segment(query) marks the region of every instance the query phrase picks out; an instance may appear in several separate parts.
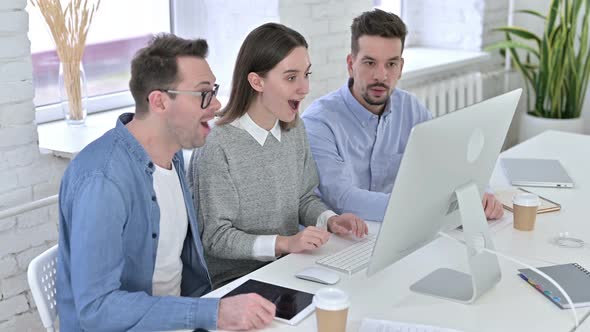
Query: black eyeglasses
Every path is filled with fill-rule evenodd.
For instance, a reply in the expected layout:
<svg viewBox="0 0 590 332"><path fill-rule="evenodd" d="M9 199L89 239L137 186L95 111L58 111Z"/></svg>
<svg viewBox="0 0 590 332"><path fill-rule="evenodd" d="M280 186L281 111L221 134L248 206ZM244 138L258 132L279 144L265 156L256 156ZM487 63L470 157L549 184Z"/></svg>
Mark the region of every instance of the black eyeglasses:
<svg viewBox="0 0 590 332"><path fill-rule="evenodd" d="M203 109L207 108L210 104L212 100L213 96L217 95L219 88L219 84L214 84L214 88L212 90L204 91L192 91L182 90L164 89L158 90L166 93L175 94L185 94L195 96L201 96L201 108Z"/></svg>

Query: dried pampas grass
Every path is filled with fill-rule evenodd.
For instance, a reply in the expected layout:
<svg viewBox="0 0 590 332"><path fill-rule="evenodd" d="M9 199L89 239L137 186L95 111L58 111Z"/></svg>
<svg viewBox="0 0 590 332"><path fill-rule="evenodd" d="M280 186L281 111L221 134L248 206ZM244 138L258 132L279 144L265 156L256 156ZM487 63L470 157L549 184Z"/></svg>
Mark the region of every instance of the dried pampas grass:
<svg viewBox="0 0 590 332"><path fill-rule="evenodd" d="M97 0L96 4L88 5L88 0L70 0L67 6L63 10L60 0L30 0L33 6L38 7L48 25L56 45L58 56L61 62L62 62L65 88L68 97L69 105L70 119L75 120L81 120L83 116L82 93L81 88L80 65L84 51L88 31L93 18L94 13L98 10L101 0Z"/></svg>

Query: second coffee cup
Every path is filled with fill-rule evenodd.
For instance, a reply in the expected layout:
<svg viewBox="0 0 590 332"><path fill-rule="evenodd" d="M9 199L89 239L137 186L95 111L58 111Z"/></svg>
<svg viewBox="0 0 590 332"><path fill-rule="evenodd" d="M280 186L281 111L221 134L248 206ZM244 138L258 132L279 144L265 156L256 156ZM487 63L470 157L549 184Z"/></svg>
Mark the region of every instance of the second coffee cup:
<svg viewBox="0 0 590 332"><path fill-rule="evenodd" d="M530 231L534 229L536 219L537 211L539 204L539 198L537 195L530 193L518 193L513 198L513 212L514 220L513 225L515 229L523 231Z"/></svg>
<svg viewBox="0 0 590 332"><path fill-rule="evenodd" d="M335 288L322 288L316 292L313 301L316 307L316 315L318 332L342 332L346 331L346 327L348 310L350 304L348 295L342 290Z"/></svg>

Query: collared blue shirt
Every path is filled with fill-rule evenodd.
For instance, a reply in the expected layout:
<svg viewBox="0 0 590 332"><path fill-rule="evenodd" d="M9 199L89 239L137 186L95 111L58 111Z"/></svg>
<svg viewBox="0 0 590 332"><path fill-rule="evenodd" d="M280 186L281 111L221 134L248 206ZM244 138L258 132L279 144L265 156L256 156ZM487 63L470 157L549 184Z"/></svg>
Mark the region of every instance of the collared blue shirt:
<svg viewBox="0 0 590 332"><path fill-rule="evenodd" d="M323 201L333 210L338 213L353 213L366 220L382 221L411 129L418 123L431 119L431 114L415 97L400 89L395 89L389 99L381 116L377 116L369 111L357 101L350 91L347 83L339 89L313 102L302 115L308 135L312 153L316 162L320 179L319 193Z"/></svg>
<svg viewBox="0 0 590 332"><path fill-rule="evenodd" d="M204 259L196 216L186 181L181 152L177 153L172 160L178 172L187 211L189 227L181 255L183 265L181 289L181 297L151 297L153 276L158 242L160 213L153 185L154 165L147 153L125 126L134 116L130 113L121 116L117 122L116 127L89 145L71 162L62 179L59 198L59 235L57 281L57 302L61 331L125 331L129 330L144 331L204 328L216 329L219 300L214 298L196 298L211 290L211 283Z"/></svg>

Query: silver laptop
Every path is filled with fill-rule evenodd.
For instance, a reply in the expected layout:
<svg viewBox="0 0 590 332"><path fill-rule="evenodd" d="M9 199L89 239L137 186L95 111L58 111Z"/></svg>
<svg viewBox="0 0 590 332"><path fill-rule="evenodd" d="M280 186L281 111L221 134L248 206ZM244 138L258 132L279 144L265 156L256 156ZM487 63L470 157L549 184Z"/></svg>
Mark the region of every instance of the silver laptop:
<svg viewBox="0 0 590 332"><path fill-rule="evenodd" d="M512 185L517 186L561 187L570 188L574 187L574 183L558 160L548 159L522 159L502 158L501 163L503 168Z"/></svg>

